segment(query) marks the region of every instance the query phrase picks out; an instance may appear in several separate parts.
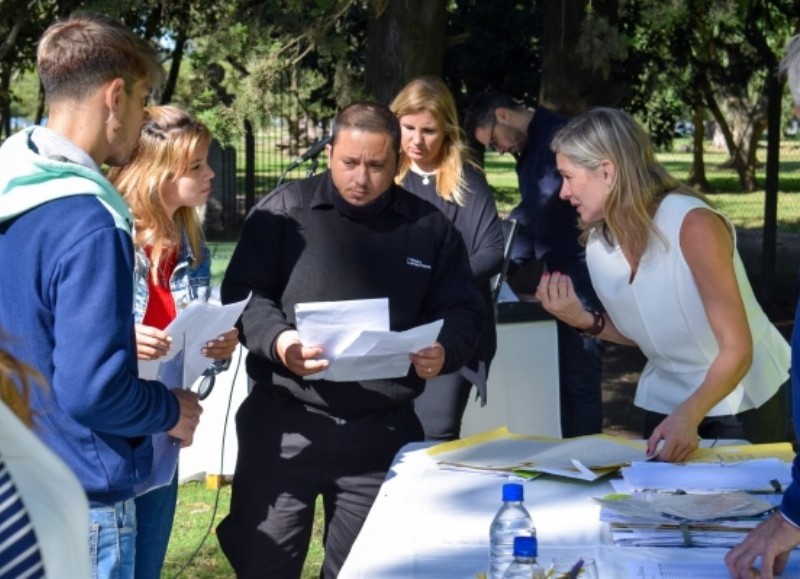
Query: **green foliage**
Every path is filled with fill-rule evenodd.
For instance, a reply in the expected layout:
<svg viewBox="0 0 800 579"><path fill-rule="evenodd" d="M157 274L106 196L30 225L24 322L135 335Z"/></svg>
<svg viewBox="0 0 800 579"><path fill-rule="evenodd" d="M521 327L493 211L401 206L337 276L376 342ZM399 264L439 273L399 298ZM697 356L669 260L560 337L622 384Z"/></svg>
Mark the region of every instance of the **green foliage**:
<svg viewBox="0 0 800 579"><path fill-rule="evenodd" d="M540 43L542 31L542 16L536 2L522 2L518 0L494 0L490 2L479 0L452 0L448 12L448 40L443 71L443 76L453 91L458 110L465 111L472 95L489 89L500 90L529 103L538 103L541 62Z"/></svg>

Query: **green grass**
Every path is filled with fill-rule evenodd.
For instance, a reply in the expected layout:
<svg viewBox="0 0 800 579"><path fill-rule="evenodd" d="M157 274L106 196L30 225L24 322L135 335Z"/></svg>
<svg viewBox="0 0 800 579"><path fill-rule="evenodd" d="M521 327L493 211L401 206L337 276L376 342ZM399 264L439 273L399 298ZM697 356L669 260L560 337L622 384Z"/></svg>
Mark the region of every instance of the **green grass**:
<svg viewBox="0 0 800 579"><path fill-rule="evenodd" d="M234 576L233 571L221 550L215 534L216 527L229 510L231 487L226 485L219 491L207 489L204 482L192 482L183 483L179 488L176 514L164 567L162 571L162 578L173 578L186 565L180 577L195 579L230 578ZM322 525L321 501L317 503L315 522L311 545L301 577L303 579L318 578L323 556L322 547ZM214 515L214 505L217 501L217 509ZM202 543L200 550L194 553ZM212 513L214 517L212 526Z"/></svg>
<svg viewBox="0 0 800 579"><path fill-rule="evenodd" d="M708 196L712 203L740 228L751 229L763 227L765 193L763 189L746 194L740 190L738 178L734 170L720 167L728 155L711 150L705 150L704 155L706 166L706 176L712 189ZM800 232L800 143L785 140L782 144L779 178L778 211L778 229L783 232ZM494 190L499 213L506 215L515 207L519 200L519 194L513 156L488 153L485 159L485 167L487 179ZM658 157L672 175L682 181L687 180L692 160L690 153L681 151L680 147L688 144L688 139L677 139L674 151L660 153ZM762 166L757 172L758 182L763 185L765 178L764 170ZM766 156L765 151L758 151L762 163Z"/></svg>

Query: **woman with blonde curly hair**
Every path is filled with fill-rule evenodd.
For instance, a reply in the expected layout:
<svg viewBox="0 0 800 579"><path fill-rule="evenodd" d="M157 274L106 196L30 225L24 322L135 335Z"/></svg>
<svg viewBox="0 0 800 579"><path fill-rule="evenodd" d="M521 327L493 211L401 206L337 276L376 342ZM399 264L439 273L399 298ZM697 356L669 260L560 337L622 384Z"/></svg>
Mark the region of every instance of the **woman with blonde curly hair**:
<svg viewBox="0 0 800 579"><path fill-rule="evenodd" d="M639 347L648 360L637 387L635 404L645 410L644 438L648 438L647 453L668 461L684 461L698 446L698 437L744 439L756 443L785 441L787 433L784 393L790 364L789 346L758 305L736 247L735 228L725 217L710 206L704 197L672 178L658 161L648 135L630 115L618 109L595 108L571 120L556 133L551 144L563 181L560 196L577 208L587 249L587 262L593 285L607 313L586 311L575 294L570 277L555 272L543 275L536 294L547 310L582 332L589 330L603 339Z"/></svg>
<svg viewBox="0 0 800 579"><path fill-rule="evenodd" d="M206 161L212 137L207 128L181 109L173 106L154 106L146 109L139 142L129 164L109 170L109 178L128 203L134 218L135 274L135 300L134 307L138 359L153 360L167 354L172 338L163 330L190 301L208 301L211 287L210 254L205 244L197 208L207 202L214 173ZM170 535L177 497L177 472L170 484L146 492L136 497L137 525L135 577L140 578L159 578ZM203 355L220 363L230 358L238 342L238 330L233 329L203 347ZM212 364L214 371L222 370L224 365Z"/></svg>
<svg viewBox="0 0 800 579"><path fill-rule="evenodd" d="M448 216L460 233L466 245L474 277L485 297L488 312L495 311L490 289L490 278L501 271L503 256L503 239L494 198L483 173L470 157L463 139L452 94L444 83L436 77L420 77L409 82L396 96L390 106L401 126L401 159L396 182L412 193L430 202ZM461 372L439 376L427 381L424 392L415 401L415 410L422 423L427 440L453 440L460 436L461 420L474 382L483 401L486 397L486 376L496 349L496 332L494 318L491 314L486 321L479 345L472 359Z"/></svg>

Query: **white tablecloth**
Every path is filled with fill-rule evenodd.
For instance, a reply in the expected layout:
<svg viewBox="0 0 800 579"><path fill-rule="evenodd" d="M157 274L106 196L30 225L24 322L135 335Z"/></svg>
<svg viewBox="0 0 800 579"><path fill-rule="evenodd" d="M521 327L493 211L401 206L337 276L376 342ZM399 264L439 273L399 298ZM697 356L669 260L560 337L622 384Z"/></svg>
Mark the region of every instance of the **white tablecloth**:
<svg viewBox="0 0 800 579"><path fill-rule="evenodd" d="M488 570L488 532L491 521L501 502L501 487L509 479L501 476L469 473L439 469L427 454L423 444L411 444L399 453L392 468L340 574L340 579L476 578L477 573ZM530 511L537 529L540 563L547 564L556 555L592 557L596 559L600 578L618 579L629 577L629 562L678 562L696 565L722 563L726 549L623 548L613 545L606 525L599 522L599 506L589 498L613 492L608 481L587 483L552 477L542 477L524 483L526 505ZM724 577L728 575L695 574L682 576L703 577ZM637 574L645 579L654 575Z"/></svg>

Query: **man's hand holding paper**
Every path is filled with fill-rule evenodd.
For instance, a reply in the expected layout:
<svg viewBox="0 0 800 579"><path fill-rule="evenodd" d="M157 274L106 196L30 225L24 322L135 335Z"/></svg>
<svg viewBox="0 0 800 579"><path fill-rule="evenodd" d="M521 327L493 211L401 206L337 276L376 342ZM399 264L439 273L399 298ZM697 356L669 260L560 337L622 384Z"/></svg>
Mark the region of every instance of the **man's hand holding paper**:
<svg viewBox="0 0 800 579"><path fill-rule="evenodd" d="M276 341L276 352L284 365L292 372L300 376L307 376L324 370L328 365L328 360L319 358L323 353L323 349L319 347L305 347L301 342L297 330L289 330L280 334Z"/></svg>

